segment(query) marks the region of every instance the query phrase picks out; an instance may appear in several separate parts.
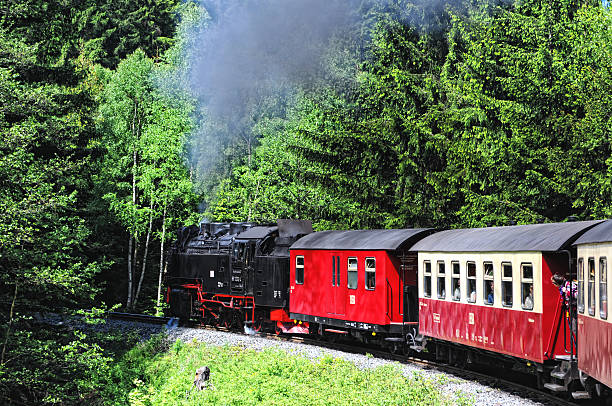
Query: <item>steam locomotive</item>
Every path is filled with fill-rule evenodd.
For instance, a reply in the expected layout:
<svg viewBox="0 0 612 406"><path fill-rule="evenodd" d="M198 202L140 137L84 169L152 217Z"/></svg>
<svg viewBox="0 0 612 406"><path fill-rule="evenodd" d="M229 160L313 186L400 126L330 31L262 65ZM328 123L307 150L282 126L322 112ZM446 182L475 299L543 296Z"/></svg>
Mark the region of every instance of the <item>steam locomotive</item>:
<svg viewBox="0 0 612 406"><path fill-rule="evenodd" d="M197 318L209 325L238 329L244 325L258 331L266 325L273 325L281 331L304 332L303 326L292 326L288 313L289 291L289 247L299 238L312 232L311 221L295 220L278 220L277 224L228 223L202 223L198 226L181 227L171 250L166 278L167 300L170 305L170 314L184 320Z"/></svg>
<svg viewBox="0 0 612 406"><path fill-rule="evenodd" d="M612 384L612 325L608 317L607 298L612 288L607 282L611 272L607 265L607 257L612 256L612 220L602 220L438 231L433 229L313 231L309 221L279 220L277 224L259 225L243 223L206 223L181 229L173 246L166 280L171 314L184 320L195 319L207 324L237 329L275 329L277 333L308 334L318 338L346 338L379 345L393 352L427 352L436 359L455 364L486 363L531 372L536 376L538 385L554 392L566 392L575 398L610 397ZM562 295L552 280L555 275L578 280L577 290Z"/></svg>

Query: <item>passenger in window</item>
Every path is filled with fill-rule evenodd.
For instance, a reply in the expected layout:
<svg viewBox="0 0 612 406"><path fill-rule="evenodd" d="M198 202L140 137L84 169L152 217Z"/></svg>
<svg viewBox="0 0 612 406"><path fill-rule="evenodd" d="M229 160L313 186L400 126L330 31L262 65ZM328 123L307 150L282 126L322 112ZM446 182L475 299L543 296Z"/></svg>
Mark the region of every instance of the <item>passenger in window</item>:
<svg viewBox="0 0 612 406"><path fill-rule="evenodd" d="M470 294L470 300L471 302L475 302L476 300L476 290L472 290Z"/></svg>
<svg viewBox="0 0 612 406"><path fill-rule="evenodd" d="M524 301L524 308L530 310L532 310L534 306L533 293L533 286L532 283L529 287L529 292L525 298Z"/></svg>
<svg viewBox="0 0 612 406"><path fill-rule="evenodd" d="M460 281L458 278L453 294L453 298L455 301L459 301L461 298L461 292Z"/></svg>
<svg viewBox="0 0 612 406"><path fill-rule="evenodd" d="M489 304L493 304L494 302L494 282L492 281L490 281L490 290L487 299L487 303Z"/></svg>

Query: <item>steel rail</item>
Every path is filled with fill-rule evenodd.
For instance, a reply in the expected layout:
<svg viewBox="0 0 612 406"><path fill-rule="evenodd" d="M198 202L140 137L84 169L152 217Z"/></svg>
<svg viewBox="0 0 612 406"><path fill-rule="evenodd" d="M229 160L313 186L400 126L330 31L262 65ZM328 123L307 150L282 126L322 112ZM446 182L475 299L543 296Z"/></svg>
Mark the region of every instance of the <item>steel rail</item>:
<svg viewBox="0 0 612 406"><path fill-rule="evenodd" d="M166 324L172 319L169 317L164 317L133 313L112 312L108 312L107 315L109 319L122 320L131 321L135 321L152 324L156 324L160 325L162 324Z"/></svg>

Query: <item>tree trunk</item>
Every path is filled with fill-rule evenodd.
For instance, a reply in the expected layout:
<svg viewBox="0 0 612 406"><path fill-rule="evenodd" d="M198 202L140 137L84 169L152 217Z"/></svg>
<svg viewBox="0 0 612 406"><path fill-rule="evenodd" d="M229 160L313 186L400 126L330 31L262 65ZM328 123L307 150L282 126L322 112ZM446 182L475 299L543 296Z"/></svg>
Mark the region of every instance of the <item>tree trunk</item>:
<svg viewBox="0 0 612 406"><path fill-rule="evenodd" d="M132 305L132 274L133 276L132 269L132 259L133 241L134 239L132 235L130 235L128 249L128 292L127 296L126 309L130 309Z"/></svg>
<svg viewBox="0 0 612 406"><path fill-rule="evenodd" d="M164 244L166 228L165 220L166 216L166 211L167 205L164 201L164 208L162 220L162 233L160 247L160 259L159 272L158 285L157 298L156 311L156 315L160 315L161 297L162 278L163 274L164 256Z"/></svg>
<svg viewBox="0 0 612 406"><path fill-rule="evenodd" d="M143 258L142 268L139 281L134 300L134 306L137 303L140 293L145 273L148 253L149 245L150 241L150 237L152 229L153 212L154 208L153 201L153 197L151 197L150 210L149 224L146 238L145 247Z"/></svg>
<svg viewBox="0 0 612 406"><path fill-rule="evenodd" d="M16 281L15 285L14 294L10 310L9 318L9 322L3 347L0 359L0 365L3 365L5 361L6 350L9 338L13 320L15 304L18 290L18 284Z"/></svg>
<svg viewBox="0 0 612 406"><path fill-rule="evenodd" d="M135 218L132 218L132 228L130 231L130 237L128 251L128 295L126 307L129 311L133 306L132 300L133 286L133 271L136 266L135 262L138 243L134 248L134 253L132 253L134 244L135 226L136 228ZM137 161L137 141L138 133L136 124L136 120L138 109L138 104L135 103L134 108L134 112L131 126L132 134L135 139L133 145L133 155L132 178L132 197L133 211L136 207L136 183ZM133 265L132 258L134 258L134 263Z"/></svg>
<svg viewBox="0 0 612 406"><path fill-rule="evenodd" d="M132 262L132 271L130 277L131 278L130 285L130 295L131 299L130 306L129 310L133 309L135 304L134 300L135 286L135 281L136 271L138 268L138 263L139 241L139 236L137 233L134 239L134 246Z"/></svg>

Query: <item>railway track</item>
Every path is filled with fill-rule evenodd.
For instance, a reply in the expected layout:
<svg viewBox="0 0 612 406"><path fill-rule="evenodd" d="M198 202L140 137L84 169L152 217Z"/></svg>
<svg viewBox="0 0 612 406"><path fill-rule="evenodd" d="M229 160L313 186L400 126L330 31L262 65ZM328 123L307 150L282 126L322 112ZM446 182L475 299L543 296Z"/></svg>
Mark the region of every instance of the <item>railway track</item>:
<svg viewBox="0 0 612 406"><path fill-rule="evenodd" d="M167 324L172 318L168 317L164 317L156 316L141 314L130 313L114 312L107 312L108 318L118 320L133 321L160 325Z"/></svg>
<svg viewBox="0 0 612 406"><path fill-rule="evenodd" d="M296 342L354 354L370 354L377 358L419 365L423 368L443 372L467 380L475 382L516 395L522 398L549 405L568 406L588 406L597 404L592 400L578 402L567 400L527 385L507 379L500 375L480 372L475 369L466 369L438 362L422 357L394 354L376 347L350 342L318 340L302 336L295 336L263 332L259 332L254 335L267 339ZM172 318L114 312L109 312L109 318L115 319L148 323L160 325L168 323ZM236 333L241 333L222 327L216 327L200 325L195 323L186 327ZM502 371L507 375L508 371Z"/></svg>

